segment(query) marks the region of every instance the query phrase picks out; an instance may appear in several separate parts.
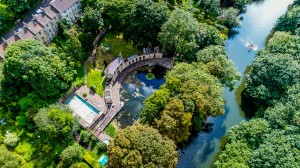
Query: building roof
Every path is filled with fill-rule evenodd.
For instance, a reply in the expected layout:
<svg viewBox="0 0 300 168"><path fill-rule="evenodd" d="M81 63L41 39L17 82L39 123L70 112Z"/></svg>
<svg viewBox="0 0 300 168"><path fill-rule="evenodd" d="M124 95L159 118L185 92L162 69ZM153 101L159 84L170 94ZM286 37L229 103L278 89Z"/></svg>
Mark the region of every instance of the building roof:
<svg viewBox="0 0 300 168"><path fill-rule="evenodd" d="M51 20L48 16L43 13L39 14L36 16L37 21L44 26L48 24Z"/></svg>
<svg viewBox="0 0 300 168"><path fill-rule="evenodd" d="M51 19L58 15L58 11L53 8L54 7L49 6L44 9L44 10L46 13Z"/></svg>
<svg viewBox="0 0 300 168"><path fill-rule="evenodd" d="M32 32L27 28L22 28L18 30L18 34L21 39L30 39L34 37L34 33L33 35Z"/></svg>
<svg viewBox="0 0 300 168"><path fill-rule="evenodd" d="M34 34L36 34L42 30L43 28L43 27L39 22L35 21L32 21L27 24L27 28Z"/></svg>
<svg viewBox="0 0 300 168"><path fill-rule="evenodd" d="M130 61L136 58L137 57L139 56L136 54L133 55L127 58L128 61Z"/></svg>
<svg viewBox="0 0 300 168"><path fill-rule="evenodd" d="M53 0L55 1L51 2L51 4L54 8L60 12L60 13L65 11L66 10L71 6L79 0Z"/></svg>
<svg viewBox="0 0 300 168"><path fill-rule="evenodd" d="M120 65L121 65L124 60L123 58L119 56L120 57L118 57L114 60L106 67L105 71L111 74L114 74L117 69L119 66Z"/></svg>

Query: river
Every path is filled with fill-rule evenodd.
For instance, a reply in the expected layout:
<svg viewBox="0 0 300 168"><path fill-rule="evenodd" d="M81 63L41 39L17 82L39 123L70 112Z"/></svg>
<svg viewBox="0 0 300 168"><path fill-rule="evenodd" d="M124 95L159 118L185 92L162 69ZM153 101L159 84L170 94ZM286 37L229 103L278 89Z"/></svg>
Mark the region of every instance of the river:
<svg viewBox="0 0 300 168"><path fill-rule="evenodd" d="M226 51L228 56L235 64L240 72L244 75L247 68L252 64L256 51L248 52L248 48L245 46L247 42L251 42L259 49L257 50L264 48L265 41L278 17L285 13L289 4L293 3L293 0L265 0L248 5L246 13L240 15L243 19L241 28L238 29L239 33L230 38L226 42ZM208 122L214 123L212 131L208 133L204 132L199 132L187 145L187 146L179 151L180 156L179 157L178 168L206 168L211 167L217 156L221 150L222 139L229 128L239 123L243 120L247 120L244 113L240 107L241 101L240 90L241 92L243 77L237 84L237 89L231 92L225 88L223 96L226 102L225 107L225 114L222 116L208 118Z"/></svg>

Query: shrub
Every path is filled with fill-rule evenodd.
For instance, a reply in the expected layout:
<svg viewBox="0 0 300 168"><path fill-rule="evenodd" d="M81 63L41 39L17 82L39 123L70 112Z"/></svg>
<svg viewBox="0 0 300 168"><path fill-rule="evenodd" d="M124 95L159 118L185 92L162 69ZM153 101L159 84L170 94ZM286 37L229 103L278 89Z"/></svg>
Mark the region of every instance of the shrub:
<svg viewBox="0 0 300 168"><path fill-rule="evenodd" d="M97 144L99 151L104 152L108 151L107 150L107 147L105 143L101 142L97 143Z"/></svg>
<svg viewBox="0 0 300 168"><path fill-rule="evenodd" d="M91 133L85 130L83 130L82 132L81 130L80 137L81 141L85 143L88 143L91 139Z"/></svg>
<svg viewBox="0 0 300 168"><path fill-rule="evenodd" d="M30 161L31 159L32 153L33 155L33 150L31 146L31 144L24 142L23 143L19 143L15 150L16 150L17 153L23 156L23 157L26 161Z"/></svg>
<svg viewBox="0 0 300 168"><path fill-rule="evenodd" d="M11 147L15 147L17 144L19 140L19 138L16 134L12 133L8 133L5 135L4 144Z"/></svg>
<svg viewBox="0 0 300 168"><path fill-rule="evenodd" d="M27 122L27 118L22 116L18 116L17 118L16 116L17 124L17 125L22 126L26 126Z"/></svg>
<svg viewBox="0 0 300 168"><path fill-rule="evenodd" d="M96 92L96 88L97 89L95 85L91 85L90 88L92 91Z"/></svg>
<svg viewBox="0 0 300 168"><path fill-rule="evenodd" d="M85 91L83 94L83 97L86 97L87 95L87 93Z"/></svg>
<svg viewBox="0 0 300 168"><path fill-rule="evenodd" d="M155 75L152 73L150 72L146 74L146 78L147 80L151 80L155 78Z"/></svg>

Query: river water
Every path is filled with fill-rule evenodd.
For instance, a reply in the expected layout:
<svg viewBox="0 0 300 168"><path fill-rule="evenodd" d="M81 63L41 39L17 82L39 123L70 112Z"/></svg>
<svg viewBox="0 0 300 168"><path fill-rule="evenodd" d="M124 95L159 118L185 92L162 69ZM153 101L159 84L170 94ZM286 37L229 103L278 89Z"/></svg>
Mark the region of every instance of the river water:
<svg viewBox="0 0 300 168"><path fill-rule="evenodd" d="M226 41L226 51L229 59L233 60L239 71L244 75L247 68L252 64L256 51L249 52L246 44L250 42L257 46L258 50L264 48L265 41L278 17L285 13L289 4L293 3L293 0L266 0L248 5L246 13L241 15L243 18L241 28L237 29L240 32ZM225 88L223 97L226 101L225 107L225 115L216 117L209 117L207 121L214 123L212 131L208 133L204 132L200 132L189 142L187 146L179 151L180 154L177 168L206 168L211 167L221 149L222 139L226 133L227 129L239 123L243 120L247 120L244 113L240 108L241 100L240 92L243 87L241 86L243 79L242 79L237 83L238 89L231 92Z"/></svg>

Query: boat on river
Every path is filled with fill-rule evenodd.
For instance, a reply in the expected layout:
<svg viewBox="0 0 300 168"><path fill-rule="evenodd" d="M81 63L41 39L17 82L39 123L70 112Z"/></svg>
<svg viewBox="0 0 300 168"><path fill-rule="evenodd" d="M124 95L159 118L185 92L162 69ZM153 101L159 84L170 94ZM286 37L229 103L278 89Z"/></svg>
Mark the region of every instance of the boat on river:
<svg viewBox="0 0 300 168"><path fill-rule="evenodd" d="M246 42L245 46L247 47L249 52L251 51L255 51L259 48L255 45L254 44L251 40L251 42Z"/></svg>

